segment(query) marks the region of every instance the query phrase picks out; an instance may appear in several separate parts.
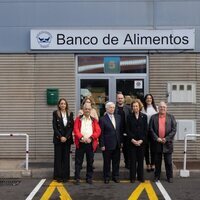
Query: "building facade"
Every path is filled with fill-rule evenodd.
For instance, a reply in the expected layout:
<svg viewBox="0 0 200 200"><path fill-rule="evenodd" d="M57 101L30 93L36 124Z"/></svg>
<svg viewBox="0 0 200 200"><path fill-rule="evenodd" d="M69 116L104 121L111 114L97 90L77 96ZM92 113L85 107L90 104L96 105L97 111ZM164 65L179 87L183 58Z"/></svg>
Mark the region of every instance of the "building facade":
<svg viewBox="0 0 200 200"><path fill-rule="evenodd" d="M136 97L142 99L146 93L151 93L155 98L157 105L162 99L168 103L169 111L175 115L178 123L178 129L175 142L175 151L174 158L178 160L183 158L184 144L184 136L189 133L200 134L200 118L199 114L200 108L200 29L200 16L199 12L200 6L200 1L169 0L164 1L156 0L147 0L141 1L137 0L127 1L102 0L90 1L37 0L17 1L7 0L9 1L0 1L0 86L1 90L0 107L1 112L0 119L0 133L27 133L30 137L30 158L52 158L53 150L52 139L53 135L52 126L52 113L57 107L48 103L47 91L55 89L59 92L59 97L64 97L68 100L70 109L76 114L80 106L83 96L92 95L98 108L100 116L104 111L104 103L108 100L115 101L116 92L121 91L125 93L126 100L129 104L131 99ZM18 137L0 137L0 158L22 158L25 154L25 139ZM188 159L195 160L200 160L199 137L194 137L189 140L188 151Z"/></svg>

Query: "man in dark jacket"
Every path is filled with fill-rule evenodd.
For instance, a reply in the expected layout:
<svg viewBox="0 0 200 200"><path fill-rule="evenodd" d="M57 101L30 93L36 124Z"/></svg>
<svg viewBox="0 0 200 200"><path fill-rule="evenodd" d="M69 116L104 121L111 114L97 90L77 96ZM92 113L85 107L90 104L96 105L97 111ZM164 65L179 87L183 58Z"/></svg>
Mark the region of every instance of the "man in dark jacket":
<svg viewBox="0 0 200 200"><path fill-rule="evenodd" d="M114 115L115 105L113 102L108 102L106 105L106 113L102 118L101 116L99 123L101 128L101 132L100 141L99 139L101 149L103 154L103 167L104 181L107 185L108 184L110 180L110 172L111 160L112 162L112 178L114 182L119 183L119 171L120 157L121 139L122 135L121 134L121 119L119 115L115 114Z"/></svg>
<svg viewBox="0 0 200 200"><path fill-rule="evenodd" d="M151 135L156 142L156 146L155 169L155 177L154 179L156 183L160 178L161 170L162 159L162 155L164 155L165 166L166 172L167 180L169 183L173 182L173 173L172 160L173 144L173 140L176 133L176 121L173 115L167 113L167 106L165 102L160 102L159 107L159 113L156 114L151 117L150 122L150 129Z"/></svg>
<svg viewBox="0 0 200 200"><path fill-rule="evenodd" d="M127 121L127 117L130 113L131 115L131 110L130 106L129 106L125 104L125 100L124 95L120 92L118 93L117 94L116 99L117 101L115 109L115 113L120 115L121 117L121 126L123 137L122 136L122 141L123 145L122 150L124 157L125 168L129 169L130 165L129 147L129 141L128 141L126 125Z"/></svg>

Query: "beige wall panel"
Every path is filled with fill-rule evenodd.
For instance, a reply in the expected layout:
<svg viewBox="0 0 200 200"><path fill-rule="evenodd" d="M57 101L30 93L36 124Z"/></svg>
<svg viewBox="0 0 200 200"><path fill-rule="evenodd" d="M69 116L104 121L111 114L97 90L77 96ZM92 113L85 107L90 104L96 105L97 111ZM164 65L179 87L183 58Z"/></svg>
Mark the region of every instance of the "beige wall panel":
<svg viewBox="0 0 200 200"><path fill-rule="evenodd" d="M52 113L56 108L56 106L48 105L47 106L46 91L47 88L59 88L59 98L63 97L67 99L69 104L69 108L74 112L75 108L75 93L76 95L75 86L75 69L74 56L67 54L43 54L41 55L36 55L35 58L35 117L36 139L35 143L36 151L36 158L40 158L42 157L47 158L53 156L53 145L52 140L53 136L52 123Z"/></svg>
<svg viewBox="0 0 200 200"><path fill-rule="evenodd" d="M16 54L12 55L8 54L2 54L0 57L0 89L1 87L0 108L1 112L0 119L0 133L25 133L29 134L30 138L30 143L35 142L35 126L34 122L35 118L35 110L34 106L35 102L34 81L34 57L31 55L25 55ZM0 136L0 158L14 158L18 157L21 158L25 158L25 137L4 137ZM30 151L34 156L34 145L30 144Z"/></svg>
<svg viewBox="0 0 200 200"><path fill-rule="evenodd" d="M149 87L150 91L154 96L157 104L162 100L167 101L167 83L170 81L192 81L196 82L196 100L197 100L196 104L186 103L170 103L168 106L169 112L175 115L176 119L196 119L196 124L197 134L200 134L200 121L199 117L200 105L200 75L199 71L200 65L200 60L199 55L193 54L188 54L182 53L184 54L155 54L149 56ZM198 148L200 144L199 139L195 142L191 140L188 145L188 159L192 160L200 158ZM175 141L175 148L174 159L183 159L184 143L183 141Z"/></svg>
<svg viewBox="0 0 200 200"><path fill-rule="evenodd" d="M30 137L30 158L45 158L52 157L53 153L53 145L52 140L53 136L52 123L52 113L56 108L56 106L47 105L46 92L46 88L58 88L59 90L60 97L64 97L68 99L70 110L75 111L75 69L74 56L70 54L46 54L24 55L17 54L13 55L10 54L0 55L0 83L1 89L0 108L1 112L0 119L0 133L27 133ZM25 158L25 138L13 137L0 137L0 158Z"/></svg>

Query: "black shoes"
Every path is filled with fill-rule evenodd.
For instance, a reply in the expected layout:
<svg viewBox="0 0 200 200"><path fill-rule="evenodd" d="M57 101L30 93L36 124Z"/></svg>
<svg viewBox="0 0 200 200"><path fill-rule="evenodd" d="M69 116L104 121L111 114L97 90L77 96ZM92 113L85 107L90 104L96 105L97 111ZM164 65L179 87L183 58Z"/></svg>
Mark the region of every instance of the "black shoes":
<svg viewBox="0 0 200 200"><path fill-rule="evenodd" d="M120 183L120 180L116 178L111 179L116 183Z"/></svg>
<svg viewBox="0 0 200 200"><path fill-rule="evenodd" d="M167 180L169 183L173 183L173 178L167 178Z"/></svg>
<svg viewBox="0 0 200 200"><path fill-rule="evenodd" d="M93 183L92 179L86 179L86 182L89 184L93 184Z"/></svg>
<svg viewBox="0 0 200 200"><path fill-rule="evenodd" d="M168 181L166 182L173 183L173 178L167 178L166 180ZM160 180L159 177L154 177L154 182L158 182Z"/></svg>
<svg viewBox="0 0 200 200"><path fill-rule="evenodd" d="M63 182L64 181L60 178L54 178L55 181L59 183Z"/></svg>
<svg viewBox="0 0 200 200"><path fill-rule="evenodd" d="M142 178L137 180L140 181L142 184L144 181L144 179Z"/></svg>
<svg viewBox="0 0 200 200"><path fill-rule="evenodd" d="M130 183L135 183L135 179L130 179ZM138 179L139 182L143 183L144 181L144 179Z"/></svg>
<svg viewBox="0 0 200 200"><path fill-rule="evenodd" d="M104 182L105 184L109 184L109 180L107 179L105 179Z"/></svg>
<svg viewBox="0 0 200 200"><path fill-rule="evenodd" d="M80 179L76 179L75 181L75 185L80 185Z"/></svg>
<svg viewBox="0 0 200 200"><path fill-rule="evenodd" d="M130 182L131 183L135 183L135 179L131 179Z"/></svg>
<svg viewBox="0 0 200 200"><path fill-rule="evenodd" d="M158 182L159 180L159 178L158 177L154 177L154 182Z"/></svg>

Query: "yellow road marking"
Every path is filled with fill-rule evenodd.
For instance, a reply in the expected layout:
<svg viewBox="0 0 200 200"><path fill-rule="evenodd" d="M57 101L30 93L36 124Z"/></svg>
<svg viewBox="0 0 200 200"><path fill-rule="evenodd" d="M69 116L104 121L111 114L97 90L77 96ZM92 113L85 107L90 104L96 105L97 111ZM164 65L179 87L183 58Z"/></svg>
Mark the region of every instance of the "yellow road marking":
<svg viewBox="0 0 200 200"><path fill-rule="evenodd" d="M41 198L40 200L49 200L49 199L52 195L55 189L57 188L57 189L60 194L60 200L72 200L70 196L65 188L62 183L59 183L55 181L52 181L48 188L47 188L45 192Z"/></svg>
<svg viewBox="0 0 200 200"><path fill-rule="evenodd" d="M143 190L146 190L147 194L149 198L149 200L158 200L158 198L150 182L151 181L145 181L144 183L140 183L138 186L132 193L128 199L129 200L138 200L138 199L141 194Z"/></svg>

